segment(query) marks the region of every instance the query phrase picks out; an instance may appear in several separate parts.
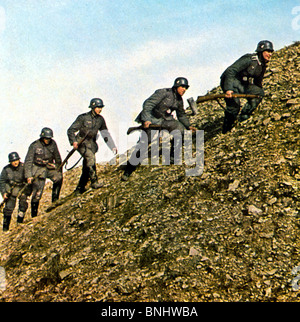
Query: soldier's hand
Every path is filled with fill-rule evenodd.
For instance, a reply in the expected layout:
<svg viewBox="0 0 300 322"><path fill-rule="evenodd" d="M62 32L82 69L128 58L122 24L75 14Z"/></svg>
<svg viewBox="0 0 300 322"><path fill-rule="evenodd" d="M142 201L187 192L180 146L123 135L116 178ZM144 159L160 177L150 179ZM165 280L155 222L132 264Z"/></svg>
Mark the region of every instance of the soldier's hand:
<svg viewBox="0 0 300 322"><path fill-rule="evenodd" d="M73 147L76 151L78 148L78 142L74 142L73 145Z"/></svg>
<svg viewBox="0 0 300 322"><path fill-rule="evenodd" d="M190 126L189 129L190 130L191 130L194 134L197 130L198 129L192 126Z"/></svg>
<svg viewBox="0 0 300 322"><path fill-rule="evenodd" d="M144 121L144 128L150 128L148 127L152 124L151 123L150 121L146 121L145 123Z"/></svg>
<svg viewBox="0 0 300 322"><path fill-rule="evenodd" d="M4 193L3 198L5 200L9 199L8 198L8 194L6 193Z"/></svg>
<svg viewBox="0 0 300 322"><path fill-rule="evenodd" d="M54 163L48 163L47 166L47 168L51 170L51 169L55 169L56 167Z"/></svg>
<svg viewBox="0 0 300 322"><path fill-rule="evenodd" d="M29 177L31 178L27 178L27 182L28 184L32 184L33 180L33 177Z"/></svg>
<svg viewBox="0 0 300 322"><path fill-rule="evenodd" d="M226 92L225 95L226 98L232 98L232 95L234 92L230 90Z"/></svg>

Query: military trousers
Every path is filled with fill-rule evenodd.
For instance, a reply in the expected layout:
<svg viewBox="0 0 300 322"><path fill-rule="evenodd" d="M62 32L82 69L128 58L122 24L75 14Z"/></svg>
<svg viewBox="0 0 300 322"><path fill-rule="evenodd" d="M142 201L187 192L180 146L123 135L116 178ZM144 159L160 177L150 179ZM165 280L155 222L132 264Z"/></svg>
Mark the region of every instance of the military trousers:
<svg viewBox="0 0 300 322"><path fill-rule="evenodd" d="M125 175L130 176L143 161L144 159L148 157L148 147L151 145L153 137L153 132L159 132L149 128L143 130L141 137L132 154L128 162L124 172ZM176 147L175 146L182 143L182 139L185 129L184 125L180 122L174 119L168 120L163 120L161 124L162 128L170 133L174 131L178 131L181 137L178 141L175 137L171 140L170 159L172 160L174 156L174 151ZM146 148L142 149L141 150L141 146ZM138 158L138 164L136 161Z"/></svg>
<svg viewBox="0 0 300 322"><path fill-rule="evenodd" d="M53 182L52 199L53 200L58 198L62 184L63 178L62 172L55 169L49 169L45 167L41 167L35 166L37 167L36 172L34 176L38 175L35 179L32 184L32 197L31 201L34 202L38 203L41 199L46 181L46 179L50 179Z"/></svg>
<svg viewBox="0 0 300 322"><path fill-rule="evenodd" d="M96 163L95 148L94 146L84 145L78 149L79 153L82 155L83 159L82 173L78 184L77 188L82 194L85 190L85 187L90 179L92 183L96 181L97 181Z"/></svg>
<svg viewBox="0 0 300 322"><path fill-rule="evenodd" d="M226 106L224 121L223 128L223 133L230 131L239 114L240 110L241 112L240 121L248 119L260 103L262 98L247 99L247 103L243 106L242 111L241 108L241 103L239 98L225 98ZM251 94L258 95L262 97L264 96L264 90L260 87L253 84L243 84L237 80L234 82L233 91L236 94ZM223 82L221 82L221 86L224 92L226 92L223 86Z"/></svg>
<svg viewBox="0 0 300 322"><path fill-rule="evenodd" d="M23 193L20 197L14 196L13 195L9 196L5 204L5 206L3 210L3 215L6 216L11 216L15 208L17 201L18 198L19 200L19 212L25 213L27 211L28 207L28 200L27 202L28 197L30 194L26 193L28 194Z"/></svg>

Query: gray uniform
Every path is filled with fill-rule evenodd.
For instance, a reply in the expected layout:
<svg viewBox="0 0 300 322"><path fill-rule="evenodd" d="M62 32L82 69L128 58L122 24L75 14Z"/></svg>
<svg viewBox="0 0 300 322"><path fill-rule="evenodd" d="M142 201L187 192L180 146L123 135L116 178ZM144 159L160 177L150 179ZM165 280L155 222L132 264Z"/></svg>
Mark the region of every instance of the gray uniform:
<svg viewBox="0 0 300 322"><path fill-rule="evenodd" d="M78 142L88 133L87 137L84 141L80 146L78 150L83 157L84 158L83 163L82 175L79 182L78 187L78 191L79 189L82 193L90 177L92 183L97 181L96 164L96 159L95 155L98 150L98 145L96 141L99 132L110 149L112 150L116 147L114 142L107 128L105 120L102 116L95 113L93 111L79 115L67 131L68 138L71 145L75 142Z"/></svg>
<svg viewBox="0 0 300 322"><path fill-rule="evenodd" d="M262 81L266 70L266 66L260 52L259 54L247 54L243 56L225 70L221 77L221 86L224 92L231 91L235 93L248 94L252 94L264 96ZM236 97L231 99L226 99L226 109L223 129L223 133L225 133L232 128L232 126L238 115L240 110L240 100ZM248 99L248 101L243 108L241 112L241 120L244 120L250 117L250 116L257 107L261 101L261 99L254 98L256 99Z"/></svg>
<svg viewBox="0 0 300 322"><path fill-rule="evenodd" d="M56 142L51 138L50 144L46 145L42 139L38 139L31 144L28 150L25 160L25 177L28 178L35 177L32 186L33 189L32 202L39 202L42 196L43 191L46 179L49 178L53 182L52 201L55 201L58 197L62 183L62 171L58 171L56 170L62 162L61 158ZM55 169L48 164L55 164Z"/></svg>
<svg viewBox="0 0 300 322"><path fill-rule="evenodd" d="M25 175L24 170L24 164L20 162L18 167L14 167L10 164L4 167L1 173L0 180L0 189L2 196L7 193L8 198L5 204L3 211L4 218L3 227L8 230L12 214L16 205L16 201L19 193L26 183ZM31 192L31 190L28 186L19 197L19 209L18 222L22 222L25 213L28 208L27 199Z"/></svg>
<svg viewBox="0 0 300 322"><path fill-rule="evenodd" d="M149 120L152 124L161 125L170 131L177 129L183 132L185 128L189 130L190 124L189 119L185 112L182 97L177 93L175 88L168 88L164 89L159 89L145 101L143 105L143 109L136 119L136 122L141 123ZM172 112L175 111L178 119L178 121L173 118Z"/></svg>
<svg viewBox="0 0 300 322"><path fill-rule="evenodd" d="M185 113L183 101L182 97L177 93L177 89L174 87L172 88L168 88L156 90L144 103L142 112L138 116L135 121L141 123L148 121L155 125L161 125L163 129L171 132L178 129L183 134L185 129L189 129L190 123L187 114ZM147 151L142 155L138 144L137 146L128 162L124 173L127 177L139 166L135 164L136 157L140 159L140 164L146 156L147 158ZM147 134L141 136L140 143L145 145L151 143L151 129L149 128L143 131ZM171 160L174 156L175 144L179 144L181 140L175 142L174 138L171 143ZM177 120L173 117L172 112L176 111Z"/></svg>

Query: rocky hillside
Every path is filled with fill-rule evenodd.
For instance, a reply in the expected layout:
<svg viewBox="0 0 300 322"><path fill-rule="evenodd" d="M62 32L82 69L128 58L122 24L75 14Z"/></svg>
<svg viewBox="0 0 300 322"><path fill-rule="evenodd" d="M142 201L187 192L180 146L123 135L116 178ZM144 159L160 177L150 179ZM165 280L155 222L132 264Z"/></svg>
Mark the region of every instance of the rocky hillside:
<svg viewBox="0 0 300 322"><path fill-rule="evenodd" d="M221 134L223 111L216 101L199 105L199 114L191 119L198 129L205 129L205 168L202 177L186 177L184 166L144 166L139 168L128 182L120 182L121 171L116 166L98 165L98 173L106 185L101 189L88 192L81 197L71 198L49 212L51 190L48 184L43 197L40 215L32 221L28 213L23 226L13 225L8 233L1 233L0 264L6 270L7 286L5 291L0 292L0 301L298 301L300 293L292 282L297 275L297 268L300 263L300 180L299 167L300 91L300 44L296 43L276 52L267 72L265 81L266 95L261 106L249 120L236 126L231 133ZM77 184L81 169L77 168L65 174L62 197L69 196ZM221 91L217 87L212 93Z"/></svg>

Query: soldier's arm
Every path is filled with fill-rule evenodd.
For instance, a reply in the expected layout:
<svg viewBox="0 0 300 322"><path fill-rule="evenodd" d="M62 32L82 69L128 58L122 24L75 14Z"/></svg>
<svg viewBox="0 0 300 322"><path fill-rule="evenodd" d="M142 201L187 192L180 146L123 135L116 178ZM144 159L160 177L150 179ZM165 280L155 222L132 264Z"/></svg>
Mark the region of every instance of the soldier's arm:
<svg viewBox="0 0 300 322"><path fill-rule="evenodd" d="M244 70L248 68L251 63L251 59L249 55L247 54L238 59L235 63L228 67L224 73L225 79L224 84L224 88L225 92L234 90L234 80L236 80L238 74Z"/></svg>
<svg viewBox="0 0 300 322"><path fill-rule="evenodd" d="M190 122L188 117L182 105L180 108L176 110L176 114L179 122L180 121L186 128L186 129L190 129Z"/></svg>
<svg viewBox="0 0 300 322"><path fill-rule="evenodd" d="M60 153L58 149L57 144L54 140L53 142L55 146L54 152L54 156L55 164L58 168L61 165L62 161Z"/></svg>
<svg viewBox="0 0 300 322"><path fill-rule="evenodd" d="M106 123L103 117L102 120L102 124L99 130L103 139L109 148L113 151L117 149L113 139L109 131L108 130Z"/></svg>
<svg viewBox="0 0 300 322"><path fill-rule="evenodd" d="M4 196L6 193L5 184L6 186L7 178L7 173L5 169L3 169L0 176L0 191L3 197L4 197Z"/></svg>
<svg viewBox="0 0 300 322"><path fill-rule="evenodd" d="M68 129L67 132L68 138L71 145L73 145L76 141L76 133L81 129L82 125L82 118L83 117L79 116L77 118Z"/></svg>
<svg viewBox="0 0 300 322"><path fill-rule="evenodd" d="M152 116L152 110L166 97L167 93L165 90L161 89L156 91L147 99L145 101L143 104L143 109L141 115L141 120L144 122L151 122Z"/></svg>
<svg viewBox="0 0 300 322"><path fill-rule="evenodd" d="M34 155L34 143L32 143L29 148L26 156L25 159L24 163L25 177L28 179L33 177L32 170Z"/></svg>

